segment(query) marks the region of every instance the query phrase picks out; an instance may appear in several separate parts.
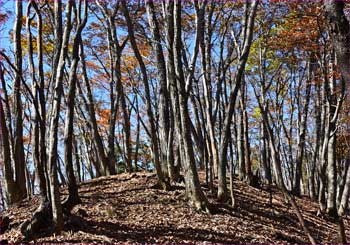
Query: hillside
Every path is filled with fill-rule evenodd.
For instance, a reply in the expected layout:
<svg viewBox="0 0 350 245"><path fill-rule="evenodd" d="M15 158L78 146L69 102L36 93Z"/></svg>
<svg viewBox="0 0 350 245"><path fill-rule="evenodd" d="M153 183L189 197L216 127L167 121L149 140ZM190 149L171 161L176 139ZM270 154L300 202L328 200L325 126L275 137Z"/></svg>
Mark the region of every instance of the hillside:
<svg viewBox="0 0 350 245"><path fill-rule="evenodd" d="M199 213L190 208L185 201L184 187L179 186L172 191L167 192L153 188L156 182L156 176L152 173L141 172L134 174L122 174L110 177L102 177L79 185L81 203L74 208L71 217L65 221L65 228L63 234L56 236L50 234L49 229L42 232L34 242L39 243L49 242L72 243L308 243L307 237L303 235L302 230L292 209L284 203L282 195L275 190L273 192L273 211L268 205L269 193L265 190L252 188L239 181L234 182L237 208L233 210L229 205L219 205L218 213L210 215ZM297 201L317 243L337 243L337 225L316 216L318 205L304 198ZM39 200L35 196L31 201L26 200L4 212L11 219L10 228L5 234L1 234L1 240L6 240L10 243L17 243L22 242L23 238L19 231L19 226L24 220L28 219L37 206ZM349 217L346 221L348 238L350 241ZM212 195L203 187L211 202L215 202ZM63 197L67 190L62 190Z"/></svg>

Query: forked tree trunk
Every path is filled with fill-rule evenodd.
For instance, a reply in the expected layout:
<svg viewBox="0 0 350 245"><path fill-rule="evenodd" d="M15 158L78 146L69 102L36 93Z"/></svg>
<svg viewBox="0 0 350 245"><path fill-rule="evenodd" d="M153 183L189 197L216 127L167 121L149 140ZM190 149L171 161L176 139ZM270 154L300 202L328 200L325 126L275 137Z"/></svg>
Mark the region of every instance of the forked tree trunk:
<svg viewBox="0 0 350 245"><path fill-rule="evenodd" d="M295 195L301 195L301 188L300 184L302 179L302 164L304 156L307 125L308 113L308 109L310 100L311 86L312 73L313 59L310 59L309 63L308 64L308 81L306 81L306 85L305 100L303 112L298 112L303 114L299 117L300 119L298 131L298 137L297 141L298 141L296 161L296 165L295 178L293 184L293 191Z"/></svg>
<svg viewBox="0 0 350 245"><path fill-rule="evenodd" d="M180 115L180 122L177 122L177 126L180 127L181 135L179 135L179 141L183 141L184 161L185 175L186 193L189 200L196 209L206 212L211 212L209 203L203 192L202 192L197 171L196 166L191 135L191 124L188 107L188 101L189 91L191 82L188 80L192 78L190 73L185 81L184 76L181 51L181 10L181 2L176 0L174 8L174 44L173 48L176 79L176 84L178 92ZM197 13L196 26L197 30L196 41L192 63L194 64L198 50L198 45L201 37L197 35L204 16L203 11L203 5Z"/></svg>

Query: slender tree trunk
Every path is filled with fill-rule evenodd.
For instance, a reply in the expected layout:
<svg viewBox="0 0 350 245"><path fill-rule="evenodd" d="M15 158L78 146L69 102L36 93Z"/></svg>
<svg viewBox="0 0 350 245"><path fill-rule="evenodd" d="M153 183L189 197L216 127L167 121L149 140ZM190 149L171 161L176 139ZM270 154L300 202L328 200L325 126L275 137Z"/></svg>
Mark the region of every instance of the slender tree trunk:
<svg viewBox="0 0 350 245"><path fill-rule="evenodd" d="M62 50L60 52L60 57L57 69L54 87L54 91L52 104L51 109L51 115L49 127L50 136L48 142L49 140L48 159L48 166L50 185L50 191L51 205L53 217L53 220L56 232L59 233L63 228L63 216L59 190L57 173L58 155L57 147L58 137L58 132L59 114L62 94L63 92L63 72L65 65L65 60L67 56L69 39L71 28L71 19L72 3L68 2L66 9L66 25L63 36ZM62 14L61 10L62 4L60 0L54 2L55 19ZM61 33L57 33L57 35L61 35ZM61 31L59 29L55 31Z"/></svg>
<svg viewBox="0 0 350 245"><path fill-rule="evenodd" d="M159 93L159 108L160 126L159 130L160 134L160 156L162 172L165 177L167 177L171 174L168 171L173 163L167 162L168 158L169 160L168 153L173 150L167 148L172 146L168 145L170 128L170 119L169 110L171 103L169 93L167 86L167 74L165 61L161 44L161 39L158 22L155 13L153 2L148 0L146 3L146 7L148 18L149 23L153 38L152 46L154 52L156 56L156 61L158 72L159 84L160 88Z"/></svg>
<svg viewBox="0 0 350 245"><path fill-rule="evenodd" d="M87 1L84 1L84 15L82 20L80 17L80 13L76 13L77 29L76 33L73 39L72 59L70 69L68 81L67 109L65 118L64 139L64 161L68 182L68 189L69 193L68 198L64 201L63 206L66 212L69 212L72 207L79 202L78 189L74 173L73 162L73 140L74 130L73 126L74 118L74 112L76 92L77 74L77 70L79 59L79 45L82 45L81 34L85 25L87 21ZM81 6L81 2L79 1L78 5ZM81 11L79 7L77 12Z"/></svg>
<svg viewBox="0 0 350 245"><path fill-rule="evenodd" d="M297 152L296 163L296 167L295 178L293 188L293 193L298 196L301 195L301 190L300 183L302 179L302 164L304 156L305 146L306 132L307 126L308 110L310 98L311 89L312 69L313 58L309 62L308 67L309 71L308 72L308 80L306 85L305 102L303 111L298 113L302 113L301 119L298 130L299 130Z"/></svg>
<svg viewBox="0 0 350 245"><path fill-rule="evenodd" d="M16 16L14 28L14 42L15 64L16 69L13 88L14 92L13 108L14 120L14 148L13 155L15 170L15 180L18 190L18 200L14 201L19 201L26 197L27 193L26 189L25 170L26 169L25 162L24 154L23 137L23 111L21 97L21 93L22 60L21 30L22 28L22 1L16 1Z"/></svg>
<svg viewBox="0 0 350 245"><path fill-rule="evenodd" d="M5 191L6 195L7 204L9 205L16 202L19 198L18 199L17 189L13 176L13 172L11 164L11 155L9 139L9 135L6 123L5 115L2 104L2 100L0 100L0 119L1 133L0 138L1 142L2 156L3 162L2 166L4 186ZM2 64L1 65L1 79L3 79L3 75Z"/></svg>
<svg viewBox="0 0 350 245"><path fill-rule="evenodd" d="M248 21L245 28L247 34L244 40L242 48L242 53L240 54L238 67L237 69L237 73L235 77L234 86L231 90L229 98L229 104L226 110L222 133L221 134L221 147L219 156L218 177L218 200L225 200L227 196L226 176L227 154L227 149L229 141L228 139L230 135L232 117L237 96L238 91L241 86L243 76L245 67L249 54L253 36L254 23L258 2L259 1L252 1L250 4L250 10L249 14Z"/></svg>
<svg viewBox="0 0 350 245"><path fill-rule="evenodd" d="M167 85L169 88L170 97L172 113L171 114L171 118L172 126L169 139L169 144L171 144L171 140L175 140L175 135L179 135L181 133L177 130L181 130L176 124L179 120L178 98L177 94L175 73L174 56L173 50L174 40L174 14L173 10L174 8L174 2L170 0L171 1L166 1L165 12L165 19L166 31L165 29L166 37L166 45L168 53L166 60L166 65L167 73L166 71L167 79ZM179 173L180 167L179 163L176 171L175 156L180 146L181 142L177 142L177 146L172 149L168 148L169 153L169 157L173 158L168 161L169 166L169 176L171 181L177 181ZM179 159L180 155L177 155L177 159Z"/></svg>
<svg viewBox="0 0 350 245"><path fill-rule="evenodd" d="M130 17L126 2L122 0L122 7L124 15L126 20L129 38L132 48L140 66L145 93L147 113L151 129L150 128L152 146L153 150L154 158L154 163L158 177L159 183L163 189L169 189L169 184L165 178L162 172L161 165L159 159L159 152L157 136L156 131L155 119L154 114L152 108L151 97L148 78L147 75L146 67L144 63L138 48L135 38L134 29L133 24Z"/></svg>
<svg viewBox="0 0 350 245"><path fill-rule="evenodd" d="M99 132L95 113L95 109L93 95L91 88L89 79L87 74L85 58L84 51L84 46L80 44L80 58L82 66L82 69L83 79L86 89L87 93L88 101L86 105L89 116L90 122L92 128L93 140L95 145L97 149L97 155L101 162L98 166L94 164L98 176L103 175L110 175L109 167L109 160L105 152L102 138Z"/></svg>
<svg viewBox="0 0 350 245"><path fill-rule="evenodd" d="M239 178L240 180L244 180L246 175L245 156L246 154L245 150L246 150L244 146L245 146L244 127L244 117L242 109L240 107L238 114L238 119L237 136L238 146L237 150L238 154L238 170Z"/></svg>

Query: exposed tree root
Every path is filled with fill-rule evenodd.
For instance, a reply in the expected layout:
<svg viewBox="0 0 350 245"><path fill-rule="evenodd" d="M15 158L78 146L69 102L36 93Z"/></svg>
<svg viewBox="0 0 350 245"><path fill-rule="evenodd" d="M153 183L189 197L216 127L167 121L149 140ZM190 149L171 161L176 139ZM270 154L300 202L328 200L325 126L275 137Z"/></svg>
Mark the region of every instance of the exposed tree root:
<svg viewBox="0 0 350 245"><path fill-rule="evenodd" d="M51 227L52 223L52 220L51 203L47 201L43 203L42 203L34 213L31 219L26 221L21 224L20 228L21 232L25 238L26 240L30 240L34 238L35 238L35 234L37 234L42 230L45 228ZM80 203L80 199L77 197L70 197L68 196L64 201L62 204L62 208L63 210L64 216L69 217L71 211L73 207L79 203Z"/></svg>
<svg viewBox="0 0 350 245"><path fill-rule="evenodd" d="M21 232L25 238L25 239L29 240L33 238L35 233L36 234L42 229L51 225L52 223L52 217L51 206L50 202L47 201L39 206L39 207L34 213L31 219L26 221L25 222L21 224L20 228Z"/></svg>
<svg viewBox="0 0 350 245"><path fill-rule="evenodd" d="M7 216L1 216L0 219L0 229L1 233L4 233L9 227L10 222L10 218Z"/></svg>

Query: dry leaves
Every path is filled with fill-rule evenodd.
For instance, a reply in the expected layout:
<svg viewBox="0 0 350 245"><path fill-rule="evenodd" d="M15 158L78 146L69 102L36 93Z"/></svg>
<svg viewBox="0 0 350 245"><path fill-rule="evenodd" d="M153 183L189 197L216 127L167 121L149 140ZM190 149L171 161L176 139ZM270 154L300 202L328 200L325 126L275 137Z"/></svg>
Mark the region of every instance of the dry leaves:
<svg viewBox="0 0 350 245"><path fill-rule="evenodd" d="M273 189L273 208L268 206L269 193L265 190L261 190L250 187L239 181L235 181L235 191L237 207L234 211L228 205L216 203L214 198L204 186L203 189L209 197L210 201L217 204L219 212L215 214L209 215L196 212L185 201L183 187L179 186L174 190L168 192L152 188L156 183L156 177L153 173L140 172L134 175L125 174L109 177L103 177L80 184L79 192L82 202L72 210L72 216L66 220L64 232L59 235L53 235L45 231L38 236L36 240L30 242L43 243L55 242L64 243L201 243L207 244L218 243L308 243L307 238L303 234L293 210L285 203L282 195ZM316 216L317 204L304 198L297 200L314 237L318 243L337 243L337 229L336 224ZM7 240L11 243L20 243L23 238L19 231L19 225L31 215L38 205L38 200L35 196L31 201L25 201L5 212L11 219L10 230L1 235L1 240ZM67 195L67 190L63 189L62 193ZM204 179L203 173L199 173L202 179ZM346 221L349 228L349 217Z"/></svg>

